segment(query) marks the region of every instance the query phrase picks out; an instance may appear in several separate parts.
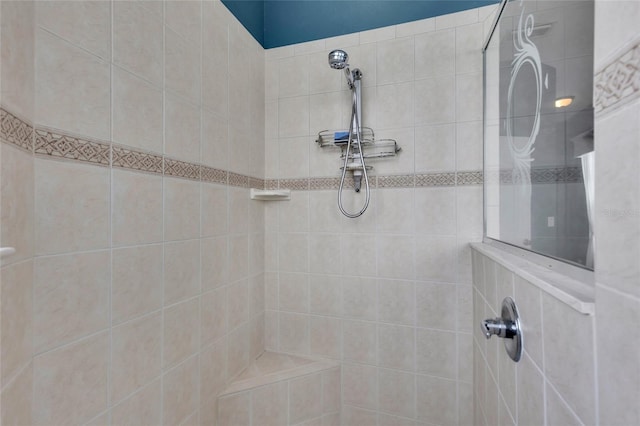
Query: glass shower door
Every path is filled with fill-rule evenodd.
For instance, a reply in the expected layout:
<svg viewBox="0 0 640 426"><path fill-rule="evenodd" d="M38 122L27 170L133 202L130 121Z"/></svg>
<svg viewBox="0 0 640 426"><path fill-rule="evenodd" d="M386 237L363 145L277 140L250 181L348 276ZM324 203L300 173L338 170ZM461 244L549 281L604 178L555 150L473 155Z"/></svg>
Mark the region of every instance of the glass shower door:
<svg viewBox="0 0 640 426"><path fill-rule="evenodd" d="M593 80L593 1L503 1L501 14L484 50L485 102L485 237L588 268L593 269L593 239L589 203L593 201L593 124L592 88Z"/></svg>

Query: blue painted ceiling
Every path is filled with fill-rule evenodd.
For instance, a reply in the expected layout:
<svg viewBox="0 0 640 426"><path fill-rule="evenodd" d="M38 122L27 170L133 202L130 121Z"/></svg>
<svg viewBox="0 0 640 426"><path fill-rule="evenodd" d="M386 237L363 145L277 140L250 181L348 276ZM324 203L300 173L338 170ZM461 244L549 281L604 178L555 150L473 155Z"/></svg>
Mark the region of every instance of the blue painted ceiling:
<svg viewBox="0 0 640 426"><path fill-rule="evenodd" d="M225 5L265 49L272 48L356 32L428 18L497 3L499 0L221 0Z"/></svg>

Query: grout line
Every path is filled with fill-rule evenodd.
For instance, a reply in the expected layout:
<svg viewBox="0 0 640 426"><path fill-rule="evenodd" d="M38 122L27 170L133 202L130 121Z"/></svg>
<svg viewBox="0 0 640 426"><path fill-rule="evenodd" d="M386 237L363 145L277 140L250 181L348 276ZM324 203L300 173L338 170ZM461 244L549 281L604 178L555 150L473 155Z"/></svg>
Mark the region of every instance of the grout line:
<svg viewBox="0 0 640 426"><path fill-rule="evenodd" d="M640 295L637 295L625 292L605 284L597 282L596 285L596 291L598 287L602 290L609 292L619 297L631 300L636 303L640 303Z"/></svg>
<svg viewBox="0 0 640 426"><path fill-rule="evenodd" d="M39 358L49 353L57 351L63 350L71 346L85 342L101 334L106 334L111 332L108 326L96 331L89 334L84 335L76 339L47 349L36 353L35 350L33 354L33 359Z"/></svg>
<svg viewBox="0 0 640 426"><path fill-rule="evenodd" d="M558 398L560 401L574 418L574 419L578 421L581 426L584 426L584 424L581 417L577 415L577 414L573 408L566 400L559 391L545 376L544 379L544 384L545 390L548 386ZM546 417L545 420L546 422Z"/></svg>
<svg viewBox="0 0 640 426"><path fill-rule="evenodd" d="M195 411L199 420L200 419L202 403L201 383L202 379L202 364L203 328L202 324L203 310L202 302L203 300L203 261L203 210L204 186L202 178L202 168L201 170L199 192L199 245L198 268L199 281L198 296L199 300L198 307L198 344L197 355L198 359L197 363L198 374L196 384L197 388L196 407ZM200 56L199 83L199 123L200 127L199 138L199 155L200 163L203 164L203 135L204 131L203 116L203 104L202 87L204 39L204 4L200 1L200 39L199 52Z"/></svg>
<svg viewBox="0 0 640 426"><path fill-rule="evenodd" d="M165 21L166 11L166 3L163 2L161 15L162 31L162 83L161 87L162 93L162 148L163 158L162 163L163 167L162 180L162 267L160 272L162 285L161 306L161 320L162 326L160 342L161 353L160 360L160 393L161 397L160 406L160 423L164 425L165 401L165 332L166 328L165 305L165 260L166 252L165 247L167 222L166 217L166 176L164 172L166 165L166 159L165 155L166 151L166 110L167 94L165 89L166 83L166 39L165 35L166 31Z"/></svg>
<svg viewBox="0 0 640 426"><path fill-rule="evenodd" d="M540 338L542 355L541 364L543 364L539 367L542 371L543 387L543 405L544 425L547 426L548 412L548 405L547 401L548 399L546 381L546 359L544 339L544 317L543 300L544 298L542 292L540 294L538 305L540 316L541 334ZM537 367L537 364L531 359L533 365Z"/></svg>
<svg viewBox="0 0 640 426"><path fill-rule="evenodd" d="M114 171L113 167L109 167L109 239L109 285L108 302L109 310L108 314L109 328L109 349L107 379L107 400L108 420L110 424L112 420L112 415L113 397L112 393L113 383L113 354L114 350L113 323L113 255L114 214L115 216L114 203L115 194L114 187ZM114 3L110 2L109 8L110 16L110 47L109 70L109 109L110 113L109 118L109 139L113 141L114 123L114 67L113 63L114 51ZM113 165L113 150L110 146L109 155L110 153L109 166Z"/></svg>
<svg viewBox="0 0 640 426"><path fill-rule="evenodd" d="M598 347L598 331L596 319L595 315L591 317L593 357L594 390L593 388L594 396L594 414L595 418L593 419L596 426L600 425L600 401L599 389L600 391L598 364L599 366Z"/></svg>
<svg viewBox="0 0 640 426"><path fill-rule="evenodd" d="M6 378L2 381L2 385L0 389L0 393L4 393L13 383L17 381L21 374L30 368L33 368L33 357L10 376Z"/></svg>
<svg viewBox="0 0 640 426"><path fill-rule="evenodd" d="M76 49L81 50L85 54L90 55L94 60L98 60L103 64L109 64L112 62L112 58L105 58L101 57L96 53L71 41L66 38L47 28L39 25L35 25L35 31L40 30L45 32L59 40L63 42L67 45Z"/></svg>

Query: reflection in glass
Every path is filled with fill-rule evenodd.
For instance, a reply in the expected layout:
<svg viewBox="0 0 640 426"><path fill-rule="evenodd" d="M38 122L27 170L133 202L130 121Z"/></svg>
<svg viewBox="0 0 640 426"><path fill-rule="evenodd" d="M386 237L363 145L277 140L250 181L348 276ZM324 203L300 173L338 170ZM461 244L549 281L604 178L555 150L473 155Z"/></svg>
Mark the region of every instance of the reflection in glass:
<svg viewBox="0 0 640 426"><path fill-rule="evenodd" d="M592 95L593 73L593 1L524 1L508 1L485 50L485 183L486 237L504 242L593 269L593 234L591 225L593 194L593 118Z"/></svg>

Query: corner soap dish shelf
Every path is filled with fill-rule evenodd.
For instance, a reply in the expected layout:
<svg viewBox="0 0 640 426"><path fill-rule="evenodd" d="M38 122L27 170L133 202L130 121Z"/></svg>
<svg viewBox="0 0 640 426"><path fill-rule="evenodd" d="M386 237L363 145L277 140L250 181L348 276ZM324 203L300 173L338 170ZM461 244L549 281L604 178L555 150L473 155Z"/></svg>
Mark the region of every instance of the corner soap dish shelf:
<svg viewBox="0 0 640 426"><path fill-rule="evenodd" d="M290 189L270 190L262 190L251 188L250 191L250 199L266 201L283 201L290 200Z"/></svg>
<svg viewBox="0 0 640 426"><path fill-rule="evenodd" d="M12 247L0 247L0 258L5 258L11 256L16 253L16 249Z"/></svg>

